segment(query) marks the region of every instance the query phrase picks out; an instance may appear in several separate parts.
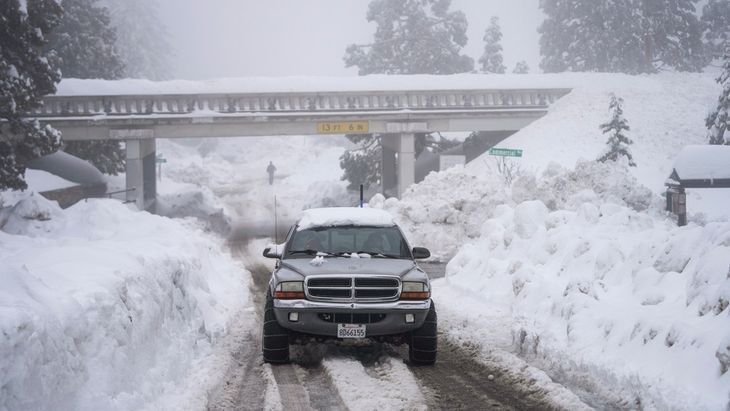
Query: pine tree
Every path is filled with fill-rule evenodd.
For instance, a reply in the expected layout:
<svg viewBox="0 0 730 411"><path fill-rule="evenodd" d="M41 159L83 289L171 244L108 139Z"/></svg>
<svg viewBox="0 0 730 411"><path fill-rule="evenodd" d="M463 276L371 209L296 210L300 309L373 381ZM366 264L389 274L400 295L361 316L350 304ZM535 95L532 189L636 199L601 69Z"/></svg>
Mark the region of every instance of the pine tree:
<svg viewBox="0 0 730 411"><path fill-rule="evenodd" d="M541 0L541 6L547 17L539 29L542 59L541 66L545 72L578 71L622 72L631 74L656 72L659 68L667 67L682 71L700 71L708 62L701 39L700 23L695 14L695 0L615 0L608 2L598 2L591 0Z"/></svg>
<svg viewBox="0 0 730 411"><path fill-rule="evenodd" d="M481 67L481 72L487 73L505 74L506 68L503 63L502 48L501 44L502 34L498 17L493 16L483 38L485 45L483 54L479 60Z"/></svg>
<svg viewBox="0 0 730 411"><path fill-rule="evenodd" d="M64 0L64 13L60 23L49 36L49 42L45 49L55 51L61 60L60 68L64 78L99 79L118 79L123 76L124 68L116 46L116 32L110 24L109 10L98 5L98 0ZM94 140L92 141L66 141L62 149L70 154L89 161L106 174L114 175L124 171L125 154L119 142L108 140Z"/></svg>
<svg viewBox="0 0 730 411"><path fill-rule="evenodd" d="M125 67L124 76L131 78L143 78L153 80L164 80L170 77L170 65L169 60L172 53L169 41L169 35L159 18L156 0L103 0L110 10L111 22L117 33L117 47Z"/></svg>
<svg viewBox="0 0 730 411"><path fill-rule="evenodd" d="M98 6L98 0L63 0L64 13L59 25L50 34L46 49L55 51L61 59L61 70L64 78L98 79L118 79L123 77L124 66L118 52L116 44L117 39L116 32L111 26L109 12L106 8Z"/></svg>
<svg viewBox="0 0 730 411"><path fill-rule="evenodd" d="M702 34L701 25L696 13L696 4L698 0L640 0L644 32L643 37L646 65L652 64L656 67L669 67L681 71L699 71L707 65L708 61L702 41Z"/></svg>
<svg viewBox="0 0 730 411"><path fill-rule="evenodd" d="M709 55L716 58L721 57L725 50L725 45L730 43L730 1L726 0L710 0L703 8L701 21L703 33L703 39Z"/></svg>
<svg viewBox="0 0 730 411"><path fill-rule="evenodd" d="M372 0L369 6L367 17L368 22L375 22L377 26L373 43L366 45L348 45L344 59L346 67L358 67L359 75L378 74L452 74L472 71L474 67L473 59L460 53L467 42L467 23L465 15L459 11L449 11L451 0Z"/></svg>
<svg viewBox="0 0 730 411"><path fill-rule="evenodd" d="M467 23L465 15L459 11L449 11L452 0L371 0L366 18L377 25L373 43L366 45L350 45L346 50L344 60L347 67L358 67L359 75L378 74L451 74L473 71L474 59L460 53L467 42ZM342 179L350 182L349 186L352 190L362 184L367 188L381 180L379 164L381 158L380 135L349 135L348 138L360 147L342 154L340 164L344 172ZM425 147L439 147L429 135L416 134L416 152L417 156Z"/></svg>
<svg viewBox="0 0 730 411"><path fill-rule="evenodd" d="M628 160L629 166L635 167L636 165L630 152L629 147L633 142L624 133L630 130L627 120L623 116L623 99L612 96L610 101L609 108L612 114L612 118L606 123L600 125L602 132L609 135L607 142L607 147L603 155L597 161L605 162L608 160L617 161L620 156L625 156Z"/></svg>
<svg viewBox="0 0 730 411"><path fill-rule="evenodd" d="M730 43L729 43L724 56L724 62L723 71L717 79L717 82L721 85L722 89L721 93L718 99L718 103L716 109L706 118L706 125L708 129L708 135L709 143L717 145L725 144L730 145L730 51Z"/></svg>
<svg viewBox="0 0 730 411"><path fill-rule="evenodd" d="M340 158L340 165L344 173L340 180L349 182L347 189L357 190L361 184L367 189L378 184L381 179L381 171L378 165L381 160L381 156L380 135L347 135L348 139L361 147L356 149L346 151Z"/></svg>
<svg viewBox="0 0 730 411"><path fill-rule="evenodd" d="M16 190L28 188L24 178L27 162L57 150L60 143L60 134L49 126L42 126L36 121L25 120L23 117L32 110L40 106L42 96L54 93L56 84L60 79L55 53L42 50L46 43L46 36L59 22L62 12L60 4L55 0L3 0L0 4L0 117L6 124L0 124L0 189L12 189Z"/></svg>
<svg viewBox="0 0 730 411"><path fill-rule="evenodd" d="M636 24L637 19L629 5L632 0L617 0L613 2L594 2L586 0L543 0L540 4L547 17L538 30L541 34L540 42L542 58L541 66L545 72L579 71L621 71L629 73L643 72L642 67L635 67L642 55L641 48L635 32L640 31Z"/></svg>
<svg viewBox="0 0 730 411"><path fill-rule="evenodd" d="M523 60L516 63L514 70L513 68L513 73L516 74L528 74L530 69L529 66L526 61Z"/></svg>

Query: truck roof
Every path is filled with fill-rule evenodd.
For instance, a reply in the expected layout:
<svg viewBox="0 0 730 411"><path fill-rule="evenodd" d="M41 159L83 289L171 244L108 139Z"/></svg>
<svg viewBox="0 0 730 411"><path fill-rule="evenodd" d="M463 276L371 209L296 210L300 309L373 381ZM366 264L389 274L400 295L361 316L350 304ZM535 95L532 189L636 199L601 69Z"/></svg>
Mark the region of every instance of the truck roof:
<svg viewBox="0 0 730 411"><path fill-rule="evenodd" d="M328 208L317 208L304 211L298 223L299 230L315 227L340 226L346 225L363 226L381 226L386 227L396 225L394 220L391 214L381 209L349 207L332 207Z"/></svg>

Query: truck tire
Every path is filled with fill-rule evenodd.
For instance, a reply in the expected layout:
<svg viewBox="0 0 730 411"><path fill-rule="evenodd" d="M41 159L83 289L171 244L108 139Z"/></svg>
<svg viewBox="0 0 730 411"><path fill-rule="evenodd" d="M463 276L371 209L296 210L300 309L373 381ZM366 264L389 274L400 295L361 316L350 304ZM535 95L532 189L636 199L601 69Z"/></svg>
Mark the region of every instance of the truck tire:
<svg viewBox="0 0 730 411"><path fill-rule="evenodd" d="M289 362L289 331L278 323L275 316L273 306L273 298L267 293L264 315L262 339L262 346L263 358L265 363L279 364Z"/></svg>
<svg viewBox="0 0 730 411"><path fill-rule="evenodd" d="M437 315L435 305L432 300L430 308L424 323L421 327L409 333L409 362L414 365L432 365L435 363L437 354Z"/></svg>

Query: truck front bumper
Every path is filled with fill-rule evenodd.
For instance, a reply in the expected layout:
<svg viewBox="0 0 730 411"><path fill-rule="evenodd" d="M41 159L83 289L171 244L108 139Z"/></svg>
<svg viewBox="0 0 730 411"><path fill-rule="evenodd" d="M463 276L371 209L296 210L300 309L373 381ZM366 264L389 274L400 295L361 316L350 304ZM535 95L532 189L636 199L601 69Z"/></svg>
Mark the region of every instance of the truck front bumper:
<svg viewBox="0 0 730 411"><path fill-rule="evenodd" d="M337 337L337 324L346 323L360 323L359 318L377 319L377 321L366 323L366 336L382 336L402 334L416 329L422 326L431 306L431 300L411 301L399 301L383 303L341 303L317 302L306 300L282 300L274 299L274 311L277 321L281 326L300 333L331 337ZM296 321L292 321L291 313L296 313ZM407 322L406 318L413 316L413 322ZM337 321L342 318L350 319L343 321Z"/></svg>

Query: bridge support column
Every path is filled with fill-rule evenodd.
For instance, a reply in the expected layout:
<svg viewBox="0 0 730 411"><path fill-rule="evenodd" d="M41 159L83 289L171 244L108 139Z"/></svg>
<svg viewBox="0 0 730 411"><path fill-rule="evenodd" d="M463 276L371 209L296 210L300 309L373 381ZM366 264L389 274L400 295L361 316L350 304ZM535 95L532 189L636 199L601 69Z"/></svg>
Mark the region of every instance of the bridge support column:
<svg viewBox="0 0 730 411"><path fill-rule="evenodd" d="M415 182L415 137L413 133L402 133L399 137L398 164L398 198L402 198L407 188Z"/></svg>
<svg viewBox="0 0 730 411"><path fill-rule="evenodd" d="M381 167L381 175L382 193L387 197L392 196L396 196L400 198L407 188L415 182L415 137L413 133L404 133L400 134L392 134L381 137L381 148L382 152Z"/></svg>
<svg viewBox="0 0 730 411"><path fill-rule="evenodd" d="M397 170L396 155L397 149L384 143L387 137L381 137L381 186L382 184L381 191L386 197L397 195Z"/></svg>
<svg viewBox="0 0 730 411"><path fill-rule="evenodd" d="M156 194L156 143L155 139L140 139L138 140L126 140L126 187L127 189L126 198L128 202L134 202L140 210L146 210L154 213Z"/></svg>

